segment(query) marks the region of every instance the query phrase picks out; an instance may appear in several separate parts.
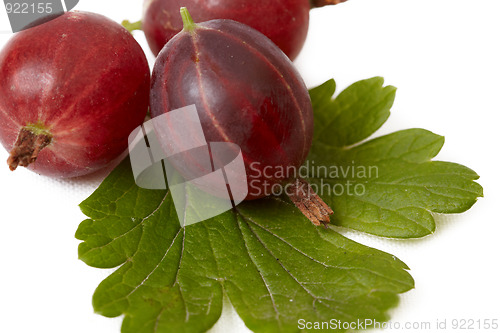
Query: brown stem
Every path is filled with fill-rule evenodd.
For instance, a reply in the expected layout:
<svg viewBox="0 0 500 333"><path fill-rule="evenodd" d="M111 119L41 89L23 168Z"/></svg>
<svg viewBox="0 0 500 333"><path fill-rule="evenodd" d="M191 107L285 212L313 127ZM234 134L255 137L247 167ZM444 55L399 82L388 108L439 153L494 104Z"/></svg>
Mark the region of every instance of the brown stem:
<svg viewBox="0 0 500 333"><path fill-rule="evenodd" d="M11 171L14 171L18 166L22 166L26 167L30 164L35 162L41 150L51 143L52 138L49 134L41 132L42 133L36 133L27 128L22 128L19 134L16 142L11 152L7 162Z"/></svg>
<svg viewBox="0 0 500 333"><path fill-rule="evenodd" d="M333 210L318 196L308 182L301 178L296 178L290 185L287 194L292 201L307 218L314 224L318 226L322 224L327 228L327 226L330 221L330 215L333 214Z"/></svg>
<svg viewBox="0 0 500 333"><path fill-rule="evenodd" d="M348 0L310 0L311 2L311 7L314 8L323 7L323 6L340 4L341 3L346 1Z"/></svg>

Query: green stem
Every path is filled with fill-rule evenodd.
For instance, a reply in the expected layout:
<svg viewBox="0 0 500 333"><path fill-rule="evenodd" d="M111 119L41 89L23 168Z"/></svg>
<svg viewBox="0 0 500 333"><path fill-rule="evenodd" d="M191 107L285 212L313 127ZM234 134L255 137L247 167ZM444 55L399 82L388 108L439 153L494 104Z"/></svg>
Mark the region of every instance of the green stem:
<svg viewBox="0 0 500 333"><path fill-rule="evenodd" d="M136 30L142 30L142 21L133 22L133 23L128 20L124 20L121 24L131 33Z"/></svg>
<svg viewBox="0 0 500 333"><path fill-rule="evenodd" d="M196 25L186 7L181 7L180 11L183 23L183 30L189 32L195 31Z"/></svg>

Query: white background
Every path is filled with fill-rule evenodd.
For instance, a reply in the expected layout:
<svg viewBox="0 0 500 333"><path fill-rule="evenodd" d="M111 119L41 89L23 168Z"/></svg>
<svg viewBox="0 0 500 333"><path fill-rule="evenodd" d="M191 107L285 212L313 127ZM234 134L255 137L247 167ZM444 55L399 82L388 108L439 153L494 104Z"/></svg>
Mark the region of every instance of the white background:
<svg viewBox="0 0 500 333"><path fill-rule="evenodd" d="M413 127L425 128L446 137L446 144L437 159L463 163L480 174L485 196L469 212L456 216L437 216L437 233L420 240L403 241L382 239L342 230L344 234L360 242L392 253L408 264L416 281L416 289L402 295L400 306L391 311L393 322L431 322L433 329L437 320L447 320L449 333L452 319L500 319L500 279L498 263L500 229L499 225L500 193L498 148L500 101L500 4L498 0L418 0L352 0L339 6L313 10L308 40L296 64L310 88L332 77L336 79L340 90L357 80L379 75L385 77L386 83L399 87L391 118L376 135ZM2 161L0 170L0 332L14 333L21 332L119 332L121 319L108 319L92 313L91 298L95 286L111 272L88 267L77 258L78 241L73 237L78 225L84 218L77 205L96 188L107 172L79 179L55 180L37 175L23 169L12 173ZM99 12L117 21L127 18L133 20L141 18L142 0L81 0L76 9ZM246 332L244 325L228 306L212 332ZM0 31L9 29L4 10L0 6ZM150 60L154 60L141 33L136 33L136 37L144 47ZM0 48L6 42L10 34L0 34ZM0 161L7 160L8 153L1 149Z"/></svg>

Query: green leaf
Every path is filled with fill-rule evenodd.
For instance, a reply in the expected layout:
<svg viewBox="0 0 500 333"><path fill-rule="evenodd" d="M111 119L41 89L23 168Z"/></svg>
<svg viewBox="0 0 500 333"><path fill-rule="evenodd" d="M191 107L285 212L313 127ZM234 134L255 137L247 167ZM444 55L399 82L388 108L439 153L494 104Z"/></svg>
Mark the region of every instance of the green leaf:
<svg viewBox="0 0 500 333"><path fill-rule="evenodd" d="M323 119L318 140L313 145L308 161L308 181L320 189L319 194L333 209L335 213L332 220L334 224L385 237L408 238L422 237L434 232L436 227L433 213L460 213L469 209L482 194L482 187L474 181L480 178L475 172L459 164L434 161L430 160L438 154L444 143L444 138L423 129L410 129L383 136L360 144L350 139L355 137L360 140L370 136L387 117L394 98L395 89L391 87L383 87L383 78L374 78L355 83L344 91L333 102L326 99L333 94L332 85L327 83L310 91L312 99L321 102L322 108L315 108L315 118ZM345 124L357 124L359 129L350 134ZM326 135L332 136L339 135L338 139L326 140ZM365 124L359 124L361 116L368 120ZM333 120L343 124L340 128ZM346 147L357 143L354 147ZM333 119L329 123L326 119Z"/></svg>
<svg viewBox="0 0 500 333"><path fill-rule="evenodd" d="M395 98L396 88L391 86L383 87L384 79L379 77L358 81L340 93L338 97L333 100L331 98L335 91L335 82L331 80L316 88L311 90L315 121L315 143L324 143L336 147L343 147L351 145L365 139L376 131L389 117L391 108Z"/></svg>
<svg viewBox="0 0 500 333"><path fill-rule="evenodd" d="M135 185L129 160L127 159L110 174L96 191L81 204L81 209L89 218L80 224L75 236L83 242L79 246L79 258L94 268L118 268L98 286L92 299L95 312L108 317L124 316L121 332L205 332L220 318L225 294L248 327L255 332L300 332L298 319L310 322L321 322L333 319L350 322L367 319L382 321L388 320L387 310L397 305L398 295L414 287L414 281L407 271L408 267L394 256L351 241L333 230L314 227L286 198L274 197L242 203L234 209L211 219L181 229L169 191L141 189ZM479 177L468 168L452 163L430 161L441 149L445 139L427 131L418 129L401 131L365 142L359 143L369 137L385 122L394 99L395 88L383 86L383 78L374 78L356 83L332 100L336 85L333 79L310 91L315 114L315 140L307 162L309 183L326 188L364 187L363 193L347 194L321 193L323 198L334 210L333 223L382 236L395 237L419 237L430 233L436 228L432 213L456 213L468 209L482 193L481 187L473 181ZM349 166L355 173L345 172Z"/></svg>
<svg viewBox="0 0 500 333"><path fill-rule="evenodd" d="M91 219L83 222L77 232L77 237L84 241L79 248L80 258L93 267L121 266L98 286L93 298L95 311L109 318L125 314L122 332L204 332L216 322L221 313L223 294L226 293L236 310L248 327L256 332L298 332L297 322L300 317L312 322L335 318L345 321L364 319L388 320L387 310L397 304L397 294L413 288L414 283L405 264L393 256L356 243L331 230L316 228L298 212L296 208L278 197L243 203L234 210L204 222L180 228L170 195L164 191L147 191L134 186L130 163L127 159L108 177L94 194L81 204L81 208Z"/></svg>

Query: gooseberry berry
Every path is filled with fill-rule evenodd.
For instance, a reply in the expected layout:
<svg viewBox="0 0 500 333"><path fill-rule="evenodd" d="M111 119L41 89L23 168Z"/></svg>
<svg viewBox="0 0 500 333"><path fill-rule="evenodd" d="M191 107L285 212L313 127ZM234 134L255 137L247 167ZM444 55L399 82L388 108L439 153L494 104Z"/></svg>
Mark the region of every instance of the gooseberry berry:
<svg viewBox="0 0 500 333"><path fill-rule="evenodd" d="M153 53L157 55L165 44L182 29L182 21L178 14L179 8L183 6L191 9L192 15L200 21L206 21L216 19L231 19L250 26L267 36L285 52L292 60L296 58L302 48L306 38L309 24L309 12L312 7L319 7L346 1L346 0L277 0L270 1L262 0L229 0L209 1L187 0L145 0L142 24L148 43Z"/></svg>
<svg viewBox="0 0 500 333"><path fill-rule="evenodd" d="M14 35L0 53L0 141L10 153L8 161L11 171L22 165L40 174L57 177L73 177L88 174L105 166L122 153L127 147L128 136L133 129L141 124L148 110L150 74L147 61L141 48L128 31L117 23L101 15L83 12L69 12L44 24L25 30Z"/></svg>
<svg viewBox="0 0 500 333"><path fill-rule="evenodd" d="M235 21L217 19L195 25L186 8L181 8L184 29L168 42L158 56L153 70L150 103L152 116L157 117L174 110L190 105L195 104L207 142L230 142L240 146L245 164L248 188L247 199L257 199L271 194L268 189L275 184L292 181L282 172L270 173L269 170L289 170L300 167L306 159L312 143L313 127L313 115L311 101L306 87L301 77L291 62L270 39L254 29ZM298 204L311 201L295 193L304 186L304 182L298 182L290 196ZM317 224L327 218L329 214L323 214L322 219ZM177 131L185 129L172 128Z"/></svg>

